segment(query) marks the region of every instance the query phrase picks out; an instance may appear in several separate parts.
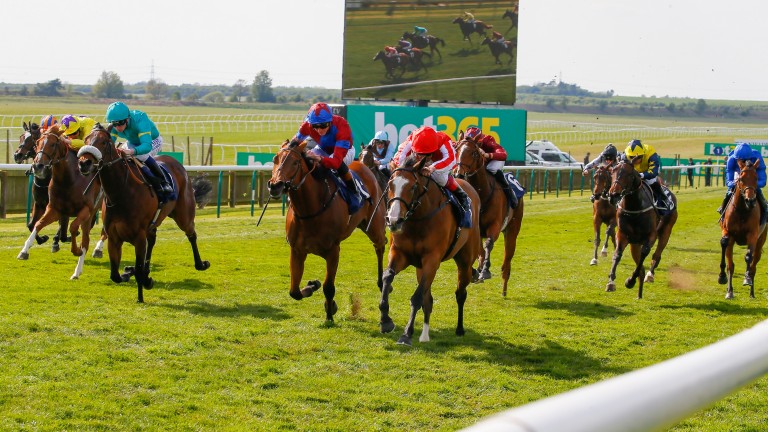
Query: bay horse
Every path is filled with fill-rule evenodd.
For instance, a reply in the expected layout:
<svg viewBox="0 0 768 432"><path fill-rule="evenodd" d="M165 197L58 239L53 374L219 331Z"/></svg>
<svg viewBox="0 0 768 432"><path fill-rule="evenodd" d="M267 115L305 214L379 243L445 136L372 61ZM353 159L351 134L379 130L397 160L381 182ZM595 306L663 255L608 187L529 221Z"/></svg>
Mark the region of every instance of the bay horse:
<svg viewBox="0 0 768 432"><path fill-rule="evenodd" d="M409 266L416 267L417 287L410 299L411 308L408 322L397 343L410 346L417 312L423 308L424 324L419 342L429 342L429 324L433 306L432 285L441 262L452 258L457 265L458 283L455 296L458 307L458 319L455 333L459 336L464 335L463 310L467 295L466 287L470 283L473 273L472 265L480 253L481 243L479 224L479 198L477 193L466 181L458 179L459 184L471 199L472 215L472 228L460 228L451 205L441 189L431 177L422 173L426 161L430 158L417 159L409 156L401 166L395 169L389 182L386 220L391 232L391 241L388 264L384 272L382 294L379 308L381 313L380 328L382 333L392 332L395 325L389 314L389 294L393 290L392 283L396 275Z"/></svg>
<svg viewBox="0 0 768 432"><path fill-rule="evenodd" d="M638 156L629 161L620 162L612 171L612 185L609 191L609 195L612 203L617 203L617 230L616 237L617 243L606 291L615 291L615 272L625 248L629 243L636 266L632 276L625 281L626 288L633 288L637 279L640 277L638 298L642 298L643 282L654 282L654 271L660 262L662 253L668 242L673 227L677 219L677 209L664 216L659 216L656 211L652 192L634 168L633 163L643 156ZM643 263L658 238L659 242L652 258L651 268L646 275L642 277L645 270ZM676 206L676 199L673 194L672 199Z"/></svg>
<svg viewBox="0 0 768 432"><path fill-rule="evenodd" d="M467 22L463 17L457 17L451 22L454 24L458 24L463 35L463 40L467 40L471 43L471 33L477 33L482 36L486 36L486 29L490 29L494 26L484 23L483 21L477 20L473 23Z"/></svg>
<svg viewBox="0 0 768 432"><path fill-rule="evenodd" d="M422 36L417 36L414 34L407 31L403 33L402 38L405 39L410 40L414 48L422 49L429 48L432 56L437 53L441 60L442 56L438 46L439 45L445 47L445 41L438 37L432 35Z"/></svg>
<svg viewBox="0 0 768 432"><path fill-rule="evenodd" d="M486 36L480 45L488 45L490 49L491 54L495 59L495 64L501 65L502 63L499 58L502 54L506 54L510 57L507 65L511 64L514 58L513 52L514 46L517 42L510 40L506 40L503 47L497 42L493 41Z"/></svg>
<svg viewBox="0 0 768 432"><path fill-rule="evenodd" d="M597 265L598 261L598 250L601 243L600 232L602 225L606 225L605 242L600 253L603 257L607 257L607 250L609 239L613 244L615 250L616 246L615 231L617 224L617 211L616 206L612 204L608 194L612 180L611 172L609 167L600 165L595 171L593 177L593 194L594 198L593 205L594 252L590 265Z"/></svg>
<svg viewBox="0 0 768 432"><path fill-rule="evenodd" d="M138 303L144 303L143 289L153 289L154 282L150 275L151 258L156 239L157 229L167 217L171 217L186 235L192 247L195 269L202 272L210 267L210 262L201 260L197 244L197 236L195 228L195 204L199 194L193 187L183 166L171 156L158 156L155 160L165 166L174 184L178 187L177 198L161 205L152 187L148 185L134 159L127 156L113 144L110 134L111 125L105 128L98 123L84 140L85 144L78 153L79 170L83 178L96 176L104 190L106 206L104 214L104 228L109 238L108 251L110 262L110 279L116 283L129 282L131 275L135 276L138 289ZM126 266L122 275L119 271L123 242L133 244L135 253L135 266Z"/></svg>
<svg viewBox="0 0 768 432"><path fill-rule="evenodd" d="M14 161L18 164L22 164L28 159L33 159L35 156L36 141L40 138L41 134L40 127L36 124L32 122L29 123L23 122L24 133L19 138L19 145L17 149L14 153ZM27 226L31 233L35 224L40 218L44 212L49 200L48 189L50 182L50 176L42 179L39 179L33 176L33 184L31 193L33 202L30 221ZM59 221L59 229L54 236L51 251L55 253L60 250L59 241L68 242L69 238L66 234L69 218L63 216ZM38 234L35 238L38 246L48 241L49 236ZM27 174L32 175L31 168Z"/></svg>
<svg viewBox="0 0 768 432"><path fill-rule="evenodd" d="M29 259L29 251L37 234L47 225L64 217L75 217L69 227L72 254L79 257L77 265L71 279L78 279L83 270L84 259L90 243L90 232L100 198L100 182L92 176L85 177L79 174L77 166L77 157L61 139L62 133L55 124L40 136L36 144L36 154L32 167L35 178L40 180L50 177L49 194L49 201L42 216L36 223L17 258L23 260ZM82 229L82 243L78 245L77 239L78 229Z"/></svg>
<svg viewBox="0 0 768 432"><path fill-rule="evenodd" d="M480 209L479 220L480 236L485 239L479 260L477 283L490 278L491 255L494 245L500 234L504 232L504 256L502 264L503 296L507 296L507 290L511 269L511 261L515 254L517 238L520 232L524 211L524 201L521 197L516 208L511 208L504 192L494 177L488 173L485 167L485 159L481 156L478 144L472 141L464 139L462 131L457 147L457 165L453 168L457 178L461 178L465 180L476 190L480 200Z"/></svg>
<svg viewBox="0 0 768 432"><path fill-rule="evenodd" d="M369 144L361 148L361 152L358 157L360 162L371 170L374 175L381 190L385 191L389 178L385 173L381 171L375 163L374 154L376 150L373 145Z"/></svg>
<svg viewBox="0 0 768 432"><path fill-rule="evenodd" d="M403 53L399 53L396 55L387 55L382 49L373 57L373 61L381 60L385 67L385 76L392 79L396 78L396 70L401 71L397 77L401 77L405 73L409 60L409 56Z"/></svg>
<svg viewBox="0 0 768 432"><path fill-rule="evenodd" d="M306 141L299 143L289 143L285 141L273 159L272 176L268 183L270 195L273 199L287 194L291 201L286 216L286 239L290 246L290 296L297 300L309 297L322 286L318 280L312 280L303 288L298 288L303 276L305 261L308 254L319 256L326 261L326 275L322 285L325 301L326 322L331 322L338 308L334 298L336 289L335 281L340 255L340 244L358 228L366 234L373 244L377 258L377 285L381 289L384 250L387 242L383 207L377 205L382 193L372 172L357 160L351 163L348 168L358 175L370 194L371 201L364 200L361 208L351 215L337 183L331 178L332 174L319 163L307 157Z"/></svg>
<svg viewBox="0 0 768 432"><path fill-rule="evenodd" d="M505 35L507 33L514 28L518 26L519 13L518 12L517 8L513 9L515 10L507 9L505 12L502 16L502 19L508 18L511 20L511 24L509 28L505 31Z"/></svg>
<svg viewBox="0 0 768 432"><path fill-rule="evenodd" d="M409 60L407 64L411 66L411 70L418 73L420 69L424 69L425 72L428 72L426 64L424 60L425 57L431 59L431 54L428 53L418 48L411 48L409 53L402 48L398 46L396 47L397 51L408 56Z"/></svg>
<svg viewBox="0 0 768 432"><path fill-rule="evenodd" d="M750 285L750 297L754 299L754 281L757 265L761 258L763 246L766 240L766 224L760 225L760 207L757 203L758 178L755 164L750 161L744 161L738 160L740 171L733 195L724 212L724 216L720 222L722 237L720 241L722 251L721 255L720 272L718 280L719 284L728 284L725 299L734 299L732 278L734 273L733 249L735 244L742 246L747 245L747 250L745 255L746 269L743 285ZM727 261L727 277L726 274L726 257Z"/></svg>

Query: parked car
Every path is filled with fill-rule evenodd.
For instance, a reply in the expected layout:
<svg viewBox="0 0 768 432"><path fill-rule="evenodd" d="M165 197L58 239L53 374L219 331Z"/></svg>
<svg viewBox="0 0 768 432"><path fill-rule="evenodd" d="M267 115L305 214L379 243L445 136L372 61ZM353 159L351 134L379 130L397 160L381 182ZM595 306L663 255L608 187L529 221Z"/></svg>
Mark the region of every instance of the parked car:
<svg viewBox="0 0 768 432"><path fill-rule="evenodd" d="M545 162L536 154L532 152L528 151L526 151L525 160L525 165L528 166L541 166L545 165Z"/></svg>
<svg viewBox="0 0 768 432"><path fill-rule="evenodd" d="M544 166L565 166L580 167L582 164L577 161L568 154L564 152L560 151L543 151L540 153L540 157L544 162Z"/></svg>
<svg viewBox="0 0 768 432"><path fill-rule="evenodd" d="M561 150L551 142L547 140L536 140L532 141L526 141L526 151L530 151L538 156L540 156L542 152L560 152Z"/></svg>

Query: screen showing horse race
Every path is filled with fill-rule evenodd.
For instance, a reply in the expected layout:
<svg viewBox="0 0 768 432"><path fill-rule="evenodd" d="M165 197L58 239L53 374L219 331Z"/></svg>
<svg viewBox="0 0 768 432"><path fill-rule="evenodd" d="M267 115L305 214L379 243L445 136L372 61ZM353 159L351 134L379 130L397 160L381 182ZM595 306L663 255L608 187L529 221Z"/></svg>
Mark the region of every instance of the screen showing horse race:
<svg viewBox="0 0 768 432"><path fill-rule="evenodd" d="M465 103L494 103L513 105L515 101L518 18L518 0L499 0L469 1L445 0L438 2L419 0L406 1L392 0L345 0L345 24L342 98L351 100L422 101Z"/></svg>

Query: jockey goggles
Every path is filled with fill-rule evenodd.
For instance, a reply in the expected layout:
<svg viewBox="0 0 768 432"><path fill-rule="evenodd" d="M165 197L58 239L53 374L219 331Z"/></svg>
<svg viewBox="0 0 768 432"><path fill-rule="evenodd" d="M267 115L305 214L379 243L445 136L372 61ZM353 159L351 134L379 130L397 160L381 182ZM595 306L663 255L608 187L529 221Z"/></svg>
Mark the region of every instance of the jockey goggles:
<svg viewBox="0 0 768 432"><path fill-rule="evenodd" d="M122 119L124 120L114 121L110 123L114 126L122 126L126 124L128 120L129 119Z"/></svg>
<svg viewBox="0 0 768 432"><path fill-rule="evenodd" d="M313 124L310 126L314 129L324 129L329 127L330 123L329 122L326 122L322 123Z"/></svg>

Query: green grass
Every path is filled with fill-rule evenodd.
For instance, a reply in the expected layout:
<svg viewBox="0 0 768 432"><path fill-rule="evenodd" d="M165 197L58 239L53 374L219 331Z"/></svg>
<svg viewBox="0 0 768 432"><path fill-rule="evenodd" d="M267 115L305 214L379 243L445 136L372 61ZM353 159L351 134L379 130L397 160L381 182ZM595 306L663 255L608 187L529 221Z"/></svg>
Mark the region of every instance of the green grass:
<svg viewBox="0 0 768 432"><path fill-rule="evenodd" d="M22 215L0 221L0 285L4 286L0 335L0 430L456 430L494 413L672 358L730 336L765 319L768 294L764 265L759 265L755 299L750 299L746 288L736 286L736 300L724 301L724 288L716 284L719 260L719 232L714 211L722 195L718 190L684 190L679 193L680 216L654 283L645 286L644 299L636 300L636 290L604 291L611 258L601 258L599 266L588 266L592 251L591 208L586 197L528 200L508 297L503 299L498 277L502 247L493 250L493 280L470 286L465 312L466 337L456 337L455 264L443 263L434 286L435 306L431 324L431 341L406 348L395 345L409 314L408 300L416 284L413 268L396 277L391 302L395 333L383 335L378 330L378 291L375 284L375 259L371 243L359 231L344 243L337 281L338 314L334 325L325 324L321 293L299 302L288 297L289 253L279 206L270 207L260 227L245 208L224 209L220 219L211 208L197 214L200 253L213 264L207 272L194 272L187 238L168 220L160 229L152 267L156 288L145 292L146 304L136 304L136 285L111 283L108 261L88 258L81 280L68 280L77 261L66 249L51 255L47 245L33 247L29 261L15 260L27 235ZM764 378L672 428L677 431L760 430L765 426L761 408L768 404L768 381ZM303 281L324 277L324 261L310 256ZM618 269L618 282L632 271L628 252ZM743 249L738 251L737 272L743 272ZM132 260L132 250L126 245L123 258ZM420 332L424 317L418 315L416 333Z"/></svg>

